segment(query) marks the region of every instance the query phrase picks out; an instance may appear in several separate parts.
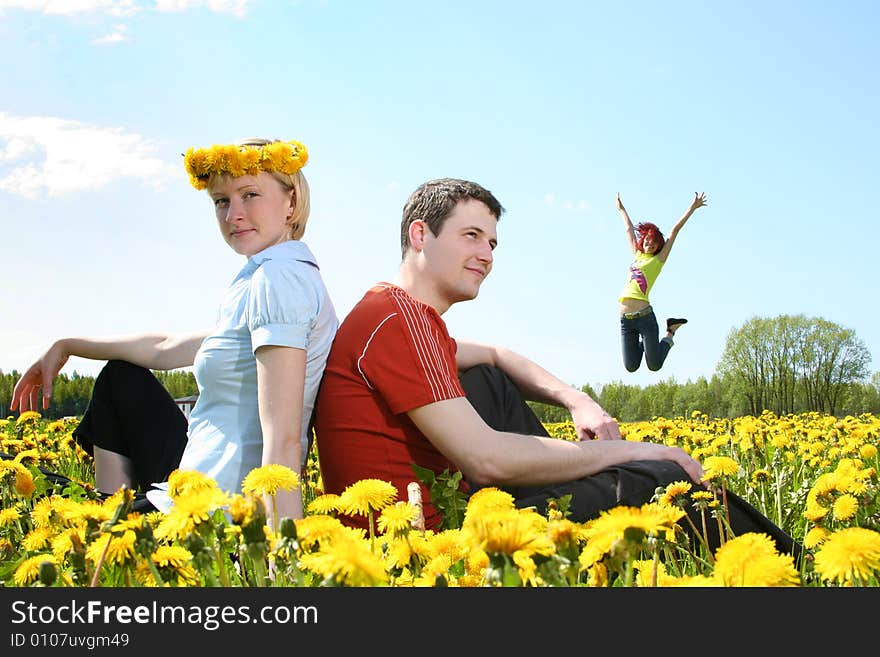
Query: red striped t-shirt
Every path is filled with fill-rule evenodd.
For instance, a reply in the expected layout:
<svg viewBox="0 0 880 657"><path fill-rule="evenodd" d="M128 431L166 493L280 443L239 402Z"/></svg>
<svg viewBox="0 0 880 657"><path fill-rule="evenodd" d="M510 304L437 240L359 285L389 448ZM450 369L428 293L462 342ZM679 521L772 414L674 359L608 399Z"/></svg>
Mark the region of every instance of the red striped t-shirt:
<svg viewBox="0 0 880 657"><path fill-rule="evenodd" d="M316 402L315 429L324 488L327 493L341 494L346 487L362 479L373 478L391 482L398 489L398 499L406 501L408 482L418 481L412 468L413 463L440 473L445 469L455 472L458 468L444 457L409 419L407 411L435 402L465 396L457 375L455 342L449 335L445 324L435 309L413 298L399 287L381 282L368 291L340 325L330 352ZM426 527L435 528L442 518L431 504L428 489L421 485ZM367 518L342 516L342 520L355 526L366 527Z"/></svg>

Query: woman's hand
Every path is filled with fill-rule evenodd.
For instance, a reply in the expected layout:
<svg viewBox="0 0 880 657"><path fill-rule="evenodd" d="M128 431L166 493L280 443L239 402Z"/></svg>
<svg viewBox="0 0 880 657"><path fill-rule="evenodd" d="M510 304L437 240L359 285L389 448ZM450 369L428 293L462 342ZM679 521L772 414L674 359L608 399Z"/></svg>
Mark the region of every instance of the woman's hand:
<svg viewBox="0 0 880 657"><path fill-rule="evenodd" d="M30 410L38 411L39 394L42 390L42 410L48 409L51 398L53 382L70 356L63 348L61 341L56 341L46 353L23 374L14 387L9 410L18 410L22 412Z"/></svg>
<svg viewBox="0 0 880 657"><path fill-rule="evenodd" d="M625 209L622 203L620 196L618 192L616 199L616 205L618 210L621 211L625 211Z"/></svg>
<svg viewBox="0 0 880 657"><path fill-rule="evenodd" d="M699 194L695 192L695 197L690 207L690 211L692 212L698 208L707 205L707 200L704 192Z"/></svg>

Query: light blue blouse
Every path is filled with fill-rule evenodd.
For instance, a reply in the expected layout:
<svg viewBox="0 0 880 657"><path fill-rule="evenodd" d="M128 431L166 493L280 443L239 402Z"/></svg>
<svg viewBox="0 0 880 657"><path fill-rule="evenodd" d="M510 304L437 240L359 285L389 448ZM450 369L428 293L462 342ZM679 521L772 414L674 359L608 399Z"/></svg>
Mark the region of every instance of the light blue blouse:
<svg viewBox="0 0 880 657"><path fill-rule="evenodd" d="M307 456L309 425L318 388L332 341L338 327L338 320L314 257L305 242L290 240L267 248L251 257L227 289L221 304L216 329L204 340L195 357L194 372L200 395L190 414L187 443L179 468L199 471L214 479L221 489L231 494L240 493L241 482L251 470L261 465L263 444L257 397L256 350L265 345L285 346L303 349L307 352L305 388L301 434L303 464ZM167 483L161 483L146 494L157 508L168 511L172 503L166 493Z"/></svg>

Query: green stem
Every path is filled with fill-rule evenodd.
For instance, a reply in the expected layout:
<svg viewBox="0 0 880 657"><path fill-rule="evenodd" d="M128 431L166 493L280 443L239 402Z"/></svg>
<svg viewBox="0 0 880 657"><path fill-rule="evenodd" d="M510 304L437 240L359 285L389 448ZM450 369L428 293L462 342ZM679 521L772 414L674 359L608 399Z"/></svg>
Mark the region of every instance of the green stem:
<svg viewBox="0 0 880 657"><path fill-rule="evenodd" d="M221 585L225 587L229 587L230 583L221 551L216 546L212 546L212 550L217 567Z"/></svg>
<svg viewBox="0 0 880 657"><path fill-rule="evenodd" d="M714 557L707 541L706 533L705 516L704 512L701 509L701 515L703 526L703 533L700 532L688 514L684 514L693 532L705 549L709 556L710 562L714 563Z"/></svg>
<svg viewBox="0 0 880 657"><path fill-rule="evenodd" d="M165 582L158 570L150 555L147 558L147 562L153 577L158 587L163 587Z"/></svg>

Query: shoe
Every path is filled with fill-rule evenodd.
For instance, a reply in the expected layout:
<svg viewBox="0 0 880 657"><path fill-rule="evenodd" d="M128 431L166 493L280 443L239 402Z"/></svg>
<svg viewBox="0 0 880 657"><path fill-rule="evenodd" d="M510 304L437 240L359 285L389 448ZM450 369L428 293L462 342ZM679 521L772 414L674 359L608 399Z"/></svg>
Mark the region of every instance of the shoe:
<svg viewBox="0 0 880 657"><path fill-rule="evenodd" d="M687 324L688 320L684 318L668 318L667 321L667 331L674 332L673 326L676 330L680 325Z"/></svg>

